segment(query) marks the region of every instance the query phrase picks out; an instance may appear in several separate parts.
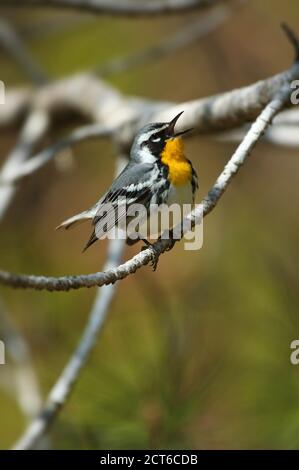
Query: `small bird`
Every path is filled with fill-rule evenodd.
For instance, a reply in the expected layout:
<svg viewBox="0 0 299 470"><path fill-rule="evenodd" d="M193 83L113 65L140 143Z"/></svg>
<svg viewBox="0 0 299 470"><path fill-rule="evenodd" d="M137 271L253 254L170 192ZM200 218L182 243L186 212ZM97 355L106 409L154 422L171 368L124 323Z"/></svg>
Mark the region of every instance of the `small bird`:
<svg viewBox="0 0 299 470"><path fill-rule="evenodd" d="M195 194L198 188L198 182L197 175L190 161L185 157L183 141L181 136L193 129L189 129L175 134L175 125L183 112L179 112L169 123L152 123L145 126L139 131L135 138L131 149L129 162L124 169L113 182L109 189L96 204L89 209L66 220L58 227L67 229L84 221L91 220L94 228L89 240L85 246L83 252L106 233L97 228L101 218L98 214L103 205L110 204L115 210L124 200L127 207L133 204L142 204L146 209L149 218L152 204L159 206L163 204L170 205L175 203L182 204L194 204ZM117 218L113 218L112 225L106 224L110 229L121 224L126 215L124 210ZM151 244L144 238L132 238L128 237L127 242L130 246L139 240L143 240L147 246ZM109 218L109 213L104 215Z"/></svg>

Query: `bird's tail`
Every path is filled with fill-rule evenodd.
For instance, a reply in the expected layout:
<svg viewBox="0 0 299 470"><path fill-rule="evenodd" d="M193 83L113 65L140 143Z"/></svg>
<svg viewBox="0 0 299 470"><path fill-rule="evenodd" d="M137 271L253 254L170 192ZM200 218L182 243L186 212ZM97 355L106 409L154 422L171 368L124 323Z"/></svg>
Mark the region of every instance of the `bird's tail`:
<svg viewBox="0 0 299 470"><path fill-rule="evenodd" d="M80 224L88 220L89 220L93 219L94 215L95 215L93 210L88 210L81 213L77 214L61 223L60 225L56 227L56 229L65 228L63 229L68 229L75 226Z"/></svg>

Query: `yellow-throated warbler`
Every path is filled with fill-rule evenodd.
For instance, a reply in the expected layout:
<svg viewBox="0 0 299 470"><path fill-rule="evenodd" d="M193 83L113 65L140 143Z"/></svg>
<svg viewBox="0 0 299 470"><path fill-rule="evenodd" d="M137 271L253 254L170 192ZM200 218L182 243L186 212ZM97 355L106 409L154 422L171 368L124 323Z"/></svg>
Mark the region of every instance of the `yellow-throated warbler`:
<svg viewBox="0 0 299 470"><path fill-rule="evenodd" d="M86 220L91 220L94 227L92 234L84 249L85 250L102 236L107 228L111 229L121 224L126 217L126 210L120 211L117 217L112 213L124 200L126 209L134 204L142 204L149 216L151 206L156 206L176 204L182 205L186 204L190 205L194 203L194 197L198 186L197 175L191 163L185 156L183 142L181 136L191 129L176 133L174 129L177 121L183 112L181 112L171 121L167 123L156 123L148 124L139 131L135 138L131 149L129 162L100 200L91 208L64 221L59 227L67 228ZM110 204L110 210L105 211L106 223L99 229L99 223L103 217L101 213L101 208ZM147 244L150 244L144 238L127 238L128 244L132 244L141 239Z"/></svg>

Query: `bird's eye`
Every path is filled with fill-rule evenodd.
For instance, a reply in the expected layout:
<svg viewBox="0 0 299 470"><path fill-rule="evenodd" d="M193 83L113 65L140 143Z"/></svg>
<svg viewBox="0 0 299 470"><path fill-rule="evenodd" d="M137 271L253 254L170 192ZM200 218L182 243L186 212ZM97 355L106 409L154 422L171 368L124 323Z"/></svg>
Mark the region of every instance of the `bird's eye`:
<svg viewBox="0 0 299 470"><path fill-rule="evenodd" d="M158 143L161 142L161 137L159 136L152 136L150 139L150 141L154 143Z"/></svg>

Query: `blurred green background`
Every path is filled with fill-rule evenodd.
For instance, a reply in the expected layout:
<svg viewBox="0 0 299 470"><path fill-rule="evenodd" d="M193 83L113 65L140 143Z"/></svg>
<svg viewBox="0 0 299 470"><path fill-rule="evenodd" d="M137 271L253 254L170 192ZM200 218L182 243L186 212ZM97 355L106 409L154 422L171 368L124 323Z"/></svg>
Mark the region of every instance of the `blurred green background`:
<svg viewBox="0 0 299 470"><path fill-rule="evenodd" d="M157 273L147 267L121 282L107 321L94 352L72 396L51 430L52 447L64 449L139 448L225 448L299 448L299 368L290 364L290 341L299 338L298 150L260 143L213 213L205 220L203 249L190 253L180 246L161 257ZM70 232L55 232L54 227L67 217L90 206L108 186L113 176L115 152L109 141L92 141L76 145L73 150L73 165L68 171L58 172L54 162L23 182L1 226L1 268L13 271L53 275L93 272L100 269L105 257L106 243L96 245L82 255L81 250L91 230L87 225ZM292 60L292 51L280 29L282 19L299 32L299 1L251 0L213 33L168 58L114 77L110 81L123 92L165 100L181 101L209 95L248 84L287 68ZM1 9L0 14L16 25L29 50L51 78L66 76L155 43L193 19L195 14L169 18L121 19L57 11L31 10L19 12ZM52 386L78 341L95 295L95 289L64 293L21 291L1 288L1 294L15 323L28 341L44 397ZM199 198L204 195L234 150L236 144L220 143L206 137L196 137L186 142L188 155L200 175ZM11 396L0 389L0 448L9 447L25 428L25 420ZM0 77L9 88L29 83L15 62L0 48ZM0 161L4 160L16 141L17 129L0 129ZM43 142L43 148L79 123L67 123L55 130ZM136 252L136 247L125 251L126 259Z"/></svg>

